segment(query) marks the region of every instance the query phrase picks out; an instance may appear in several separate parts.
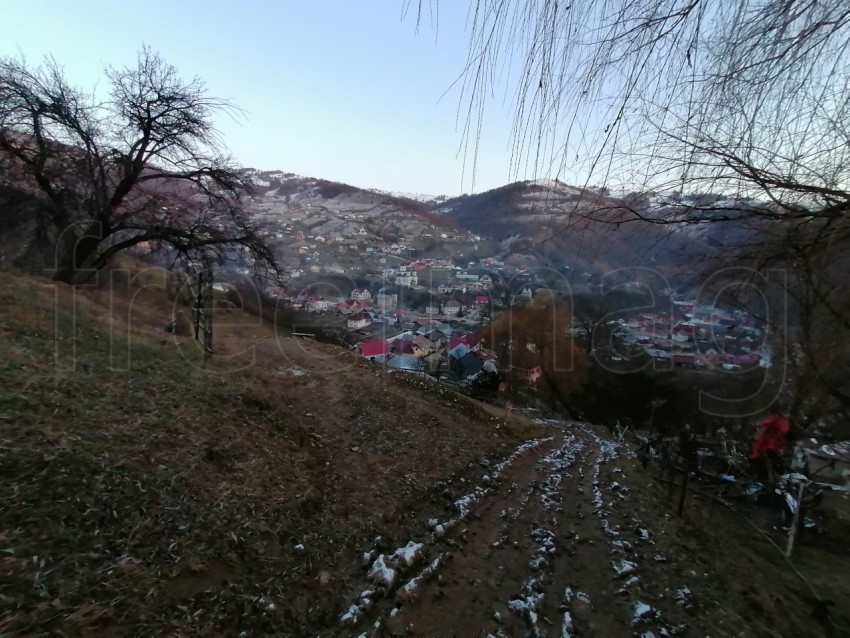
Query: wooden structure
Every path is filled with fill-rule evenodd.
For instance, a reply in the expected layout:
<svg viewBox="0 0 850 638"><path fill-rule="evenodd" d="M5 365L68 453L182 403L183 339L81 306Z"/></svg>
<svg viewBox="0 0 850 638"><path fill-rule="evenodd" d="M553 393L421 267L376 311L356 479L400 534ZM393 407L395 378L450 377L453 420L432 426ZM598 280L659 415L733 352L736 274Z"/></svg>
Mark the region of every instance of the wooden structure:
<svg viewBox="0 0 850 638"><path fill-rule="evenodd" d="M194 318L194 331L196 340L201 340L205 362L213 353L213 308L214 304L213 293L214 274L211 262L205 258L202 268L197 276L197 284L193 286L194 306L193 310Z"/></svg>

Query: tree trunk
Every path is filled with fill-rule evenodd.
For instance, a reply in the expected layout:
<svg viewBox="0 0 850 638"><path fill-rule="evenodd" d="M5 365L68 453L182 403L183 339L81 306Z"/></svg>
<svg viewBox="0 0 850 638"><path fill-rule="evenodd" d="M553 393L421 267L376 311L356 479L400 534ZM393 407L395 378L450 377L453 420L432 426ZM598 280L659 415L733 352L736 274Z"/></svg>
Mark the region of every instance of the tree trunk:
<svg viewBox="0 0 850 638"><path fill-rule="evenodd" d="M81 233L76 233L73 225L62 231L56 243L54 280L74 285L85 283L92 279L103 264L96 264L96 257L98 249L105 236L102 224L95 222L87 226Z"/></svg>

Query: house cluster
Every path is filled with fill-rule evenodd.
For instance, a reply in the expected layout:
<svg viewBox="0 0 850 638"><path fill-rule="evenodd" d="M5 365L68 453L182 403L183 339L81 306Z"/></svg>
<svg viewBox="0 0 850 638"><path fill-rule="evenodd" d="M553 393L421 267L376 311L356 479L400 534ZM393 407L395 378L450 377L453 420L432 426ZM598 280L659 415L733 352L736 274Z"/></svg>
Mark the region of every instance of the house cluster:
<svg viewBox="0 0 850 638"><path fill-rule="evenodd" d="M481 307L489 303L489 298L482 296L472 305L466 306L455 300L450 300L443 302L432 301L425 305L424 313L398 307L397 294L380 292L370 301L349 299L339 302L332 308L347 316L346 328L351 331L359 331L372 327L402 331L413 330L425 323L438 322L438 317L447 322L453 320L457 322L465 317L477 318Z"/></svg>
<svg viewBox="0 0 850 638"><path fill-rule="evenodd" d="M418 274L416 270L402 264L394 276L394 281L397 286L412 288L418 285Z"/></svg>
<svg viewBox="0 0 850 638"><path fill-rule="evenodd" d="M740 311L723 310L712 307L698 306L694 301L674 302L674 309L670 312L646 312L629 319L619 319L616 334L621 344L642 349L655 360L672 364L677 367L691 368L718 367L727 370L737 370L765 364L762 357L763 339L763 330L756 319Z"/></svg>
<svg viewBox="0 0 850 638"><path fill-rule="evenodd" d="M497 374L497 364L494 354L483 347L483 342L479 334L455 329L445 323L426 318L419 318L412 321L404 321L399 332L389 336L385 334L364 340L356 345L356 351L364 358L391 368L412 372L429 372L440 376L444 373L459 382L467 382L489 374Z"/></svg>
<svg viewBox="0 0 850 638"><path fill-rule="evenodd" d="M437 291L442 294L448 294L454 292L460 292L464 293L471 292L485 292L492 289L493 281L490 275L486 274L481 275L469 273L465 271L458 271L455 275L454 280L439 285Z"/></svg>
<svg viewBox="0 0 850 638"><path fill-rule="evenodd" d="M421 280L419 273L427 268L433 271L454 271L454 275L445 283L439 285L437 290L441 295L457 291L465 293L470 291L475 292L489 291L493 284L492 276L485 274L481 275L463 271L448 260L436 259L421 259L392 267L386 267L381 270L381 274L385 280L394 282L398 286L413 288L429 282Z"/></svg>
<svg viewBox="0 0 850 638"><path fill-rule="evenodd" d="M396 284L382 287L375 294L367 287L355 287L346 299L335 296L323 296L307 288L295 294L288 293L286 288L279 286L269 287L266 292L272 297L286 301L291 308L312 313L337 313L345 318L345 327L353 331L362 330L374 324L394 326L410 322L422 316L434 319L475 321L490 315L491 298L487 291L476 294L453 294L455 288L442 289L448 294L431 297L424 307L420 306L417 311L399 307L399 294L403 294L404 282L415 282L417 273L408 266L402 266L392 278ZM293 270L290 275L290 282L297 273ZM465 293L469 291L465 288L460 288Z"/></svg>

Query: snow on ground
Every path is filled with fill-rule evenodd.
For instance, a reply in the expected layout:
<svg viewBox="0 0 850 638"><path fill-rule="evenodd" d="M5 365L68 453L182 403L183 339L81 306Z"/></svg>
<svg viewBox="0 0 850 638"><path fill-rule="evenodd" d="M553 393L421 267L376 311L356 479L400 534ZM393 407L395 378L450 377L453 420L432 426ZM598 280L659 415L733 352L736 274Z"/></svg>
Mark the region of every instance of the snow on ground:
<svg viewBox="0 0 850 638"><path fill-rule="evenodd" d="M374 582L379 585L383 585L389 587L393 585L396 577L396 571L388 565L388 561L384 554L380 554L370 568L367 577L370 581Z"/></svg>
<svg viewBox="0 0 850 638"><path fill-rule="evenodd" d="M435 529L442 528L443 533L460 521L467 518L472 507L483 497L492 492L492 487L478 486L471 492L456 500L454 504L459 513L459 517L454 518L437 525ZM532 439L521 445L507 458L495 466L495 471L491 478L488 474L488 483L493 483L501 479L505 471L520 457L529 451L551 441L552 437Z"/></svg>
<svg viewBox="0 0 850 638"><path fill-rule="evenodd" d="M445 558L445 554L440 554L418 575L408 581L405 585L401 587L397 593L397 598L402 601L410 600L415 596L418 589L423 582L433 577L436 573Z"/></svg>
<svg viewBox="0 0 850 638"><path fill-rule="evenodd" d="M592 481L594 491L593 504L594 509L600 519L603 533L612 538L609 542L611 548L612 566L616 578L623 579L622 585L615 592L630 597L640 592L639 567L632 543L621 538L621 531L609 523L609 518L616 513L613 504L605 500L605 493L616 495L619 501L625 500L625 493L629 490L620 482L626 478L621 468L614 468L610 471L618 476L618 480L608 484L607 489L603 489L601 474L602 467L618 458L622 447L618 443L604 440L588 430L588 434L598 443L600 451L594 465ZM678 635L686 629L684 625L672 626L663 621L661 612L653 606L636 599L632 599L632 623L636 625L646 623L657 623L661 636ZM649 546L655 545L652 531L639 520L632 518L633 528L638 543L643 543ZM686 587L676 591L673 599L681 605L687 605L689 601L689 591ZM648 629L640 634L644 638L650 638L657 635ZM654 554L654 561L661 563L667 560L662 554ZM626 458L634 458L634 451L625 447Z"/></svg>
<svg viewBox="0 0 850 638"><path fill-rule="evenodd" d="M645 603L636 600L633 604L633 623L638 623L655 617L659 614L653 607Z"/></svg>
<svg viewBox="0 0 850 638"><path fill-rule="evenodd" d="M553 436L544 438L533 439L521 445L506 459L495 466L496 471L494 475L498 476L522 455L531 450L553 440Z"/></svg>
<svg viewBox="0 0 850 638"><path fill-rule="evenodd" d="M429 194L397 191L388 191L376 189L370 189L377 193L393 197L413 200L418 202L427 203L435 200L437 197Z"/></svg>
<svg viewBox="0 0 850 638"><path fill-rule="evenodd" d="M563 479L571 476L568 470L575 462L578 456L584 448L584 442L573 435L569 435L562 446L549 454L542 459L542 463L548 466L548 474L541 490L540 499L543 506L550 510L563 511L560 507L562 500L560 493L560 486Z"/></svg>
<svg viewBox="0 0 850 638"><path fill-rule="evenodd" d="M639 584L640 580L639 576L631 576L625 580L623 584L620 588L616 590L616 593L621 594L628 594L629 590Z"/></svg>
<svg viewBox="0 0 850 638"><path fill-rule="evenodd" d="M561 627L561 638L570 638L575 630L571 612L572 612L572 605L574 600L578 600L589 606L592 603L590 598L585 592L574 592L571 587L566 587L563 596L563 615Z"/></svg>
<svg viewBox="0 0 850 638"><path fill-rule="evenodd" d="M674 595L674 599L676 603L684 607L690 606L692 602L693 594L691 590L686 586L677 590Z"/></svg>
<svg viewBox="0 0 850 638"><path fill-rule="evenodd" d="M354 625L358 622L365 610L372 606L373 600L391 591L401 573L411 567L423 557L429 546L422 542L409 541L406 545L398 548L390 554L380 553L373 549L363 553L363 563L369 566L366 579L379 587L379 591L367 590L368 596L361 593L357 603L350 605L340 618L342 624ZM527 452L553 440L553 436L529 440L522 444L508 457L496 465L492 474L484 477L489 487L477 486L470 492L455 501L454 505L458 512L458 516L442 522L435 518L428 519L426 526L432 530L430 541L431 545L444 536L448 530L468 517L473 506L484 496L491 493L493 489L492 485L503 477L504 473L518 459ZM412 578L396 592L397 599L401 602L411 599L422 582L434 576L444 560L444 555L440 554L418 574ZM399 610L397 606L390 612L391 616Z"/></svg>
<svg viewBox="0 0 850 638"><path fill-rule="evenodd" d="M520 594L508 601L507 605L510 610L525 618L529 625L533 636L544 636L538 624L538 607L544 595L542 591L547 574L542 570L549 565L551 557L557 553L555 532L537 525L530 532L531 538L535 541L536 547L529 562L529 568L537 574L523 582ZM569 469L573 466L584 448L584 442L572 434L565 437L563 444L541 459L540 463L547 469L547 474L541 485L539 497L541 503L547 511L562 512L561 482L566 477L570 477ZM572 627L572 620L568 613L564 619L564 627ZM563 635L570 636L569 632L565 629ZM551 523L555 524L556 518Z"/></svg>
<svg viewBox="0 0 850 638"><path fill-rule="evenodd" d="M400 562L409 567L421 556L424 545L421 543L417 543L410 541L406 546L399 548L394 552L393 557L395 561Z"/></svg>
<svg viewBox="0 0 850 638"><path fill-rule="evenodd" d="M297 377L304 376L308 373L301 368L293 367L288 369L282 368L276 369L276 374L280 376L288 376Z"/></svg>
<svg viewBox="0 0 850 638"><path fill-rule="evenodd" d="M576 187L564 184L556 180L548 179L537 179L529 182L530 185L546 188L561 193L580 194L584 193L583 189Z"/></svg>
<svg viewBox="0 0 850 638"><path fill-rule="evenodd" d="M612 565L618 577L629 575L635 573L637 570L637 565L633 562L626 560L622 560L618 561L612 561Z"/></svg>
<svg viewBox="0 0 850 638"><path fill-rule="evenodd" d="M538 624L538 610L544 595L541 590L543 586L539 578L530 578L523 583L521 595L508 601L507 606L513 612L521 616L525 617L531 627L532 636L538 637L543 635Z"/></svg>
<svg viewBox="0 0 850 638"><path fill-rule="evenodd" d="M531 481L523 473L512 477L521 483L505 483L506 471L524 454L556 439L551 437L532 440L520 446L503 461L490 467L478 484L453 502L454 516L448 519L428 518L424 526L431 534L420 542L412 540L393 551L381 553L375 549L362 554L371 589L363 591L341 615L340 622L349 626L363 623L368 610L376 630L417 598L425 582L442 578L440 571L454 572L453 567L445 567L451 554L435 551L446 534L464 520L471 531L479 512L506 523L498 537L487 539L488 546L496 550L511 542L507 532L521 520L528 526L520 532L531 540L530 553L519 564L514 590L507 601L500 597L496 605L505 605L517 618L491 617L504 628L494 629L496 637L504 637L510 623L526 624L525 635L572 637L581 629L587 613L594 613L587 593L565 588L562 601L552 575L560 567L555 557L573 555L568 546L560 547L563 532L558 523L572 519L565 511L565 485L572 484L580 494L589 487L594 494L589 495L595 515L590 521L595 528L597 519L608 544L600 543L610 558L612 587L608 590L625 601L617 604L625 622L631 622L635 636L658 637L677 635L687 627L666 622L660 610L674 603L689 609L693 597L688 587L669 588L665 594L653 593L653 574L666 559L655 546L654 533L638 518L625 495L631 495L622 468L612 466L619 458L631 456L626 445L603 439L583 423L549 423L548 428L560 427L564 432L558 444L537 457ZM510 499L500 511L479 507L483 498L506 491ZM581 486L572 476L582 477L586 465L590 486ZM597 605L611 605L608 592L602 590ZM561 618L543 617L554 602ZM412 604L406 612L415 618L421 607ZM517 550L524 547L523 537L512 541ZM451 545L461 539L451 538Z"/></svg>

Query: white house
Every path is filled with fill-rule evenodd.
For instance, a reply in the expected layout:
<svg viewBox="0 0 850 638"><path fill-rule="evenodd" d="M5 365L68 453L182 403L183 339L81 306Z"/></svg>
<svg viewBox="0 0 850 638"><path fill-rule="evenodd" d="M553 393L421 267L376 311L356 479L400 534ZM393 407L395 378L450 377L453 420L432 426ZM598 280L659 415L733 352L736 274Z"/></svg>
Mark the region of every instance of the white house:
<svg viewBox="0 0 850 638"><path fill-rule="evenodd" d="M371 292L365 288L355 288L351 294L351 299L356 301L360 301L371 302L372 298Z"/></svg>
<svg viewBox="0 0 850 638"><path fill-rule="evenodd" d="M443 311L445 315L450 316L456 316L461 308L461 304L454 300L450 300L443 305Z"/></svg>
<svg viewBox="0 0 850 638"><path fill-rule="evenodd" d="M398 297L396 293L390 294L383 292L379 292L376 296L376 303L382 310L397 307Z"/></svg>
<svg viewBox="0 0 850 638"><path fill-rule="evenodd" d="M347 320L347 328L353 330L362 329L371 325L371 319L369 315L364 312L360 312L351 316Z"/></svg>
<svg viewBox="0 0 850 638"><path fill-rule="evenodd" d="M324 299L320 299L316 300L311 300L307 302L306 307L307 312L321 312L328 311L332 309L337 305L337 301L328 300Z"/></svg>
<svg viewBox="0 0 850 638"><path fill-rule="evenodd" d="M395 283L400 286L412 287L418 284L418 274L414 271L409 272L399 273L395 275Z"/></svg>

